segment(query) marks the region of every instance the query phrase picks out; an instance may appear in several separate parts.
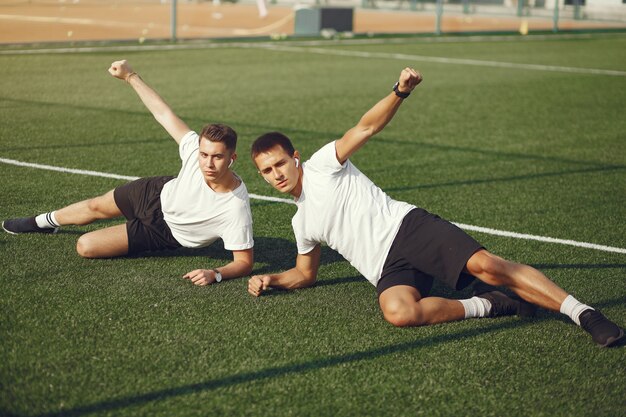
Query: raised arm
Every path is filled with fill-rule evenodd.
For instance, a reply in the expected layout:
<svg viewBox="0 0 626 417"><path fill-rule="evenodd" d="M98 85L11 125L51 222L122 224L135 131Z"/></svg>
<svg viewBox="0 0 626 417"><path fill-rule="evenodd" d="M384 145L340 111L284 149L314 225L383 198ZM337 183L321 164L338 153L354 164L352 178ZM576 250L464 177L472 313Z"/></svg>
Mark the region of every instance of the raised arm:
<svg viewBox="0 0 626 417"><path fill-rule="evenodd" d="M183 278L188 279L194 284L201 286L212 284L216 282L216 272L220 273L223 280L226 280L240 277L248 275L251 273L253 265L253 249L243 250L233 251L233 261L219 268L207 270L208 269L198 269L190 272L184 275Z"/></svg>
<svg viewBox="0 0 626 417"><path fill-rule="evenodd" d="M181 140L191 129L179 118L174 113L164 100L149 86L140 77L131 67L126 60L114 61L108 71L111 75L119 79L124 80L131 85L142 101L155 118L165 129L178 144Z"/></svg>
<svg viewBox="0 0 626 417"><path fill-rule="evenodd" d="M255 296L259 296L270 287L285 289L294 289L306 287L313 285L316 281L317 273L319 268L321 249L319 243L312 251L306 254L297 254L296 267L278 274L258 275L251 277L248 283L248 292Z"/></svg>
<svg viewBox="0 0 626 417"><path fill-rule="evenodd" d="M393 117L400 106L403 100L394 90L391 93L381 100L362 116L358 124L346 132L341 139L336 141L336 152L338 161L343 164L347 159L370 139L374 135L382 130ZM411 68L407 67L401 72L397 89L400 94L406 94L411 92L422 80L421 74Z"/></svg>

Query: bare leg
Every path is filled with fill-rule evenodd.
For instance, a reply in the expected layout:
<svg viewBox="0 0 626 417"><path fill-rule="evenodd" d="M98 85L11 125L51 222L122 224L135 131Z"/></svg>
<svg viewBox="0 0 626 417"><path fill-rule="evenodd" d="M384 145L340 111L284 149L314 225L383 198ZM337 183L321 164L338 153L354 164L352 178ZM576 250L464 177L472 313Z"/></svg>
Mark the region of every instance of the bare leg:
<svg viewBox="0 0 626 417"><path fill-rule="evenodd" d="M105 194L94 198L75 203L55 211L55 216L60 225L83 225L88 224L100 219L105 219L123 216L120 210L116 205L113 194L113 189Z"/></svg>
<svg viewBox="0 0 626 417"><path fill-rule="evenodd" d="M466 269L469 273L490 285L507 286L526 301L547 309L558 312L562 303L568 295L567 293L539 271L527 265L514 263L501 258L485 250L481 250L475 253L467 262Z"/></svg>
<svg viewBox="0 0 626 417"><path fill-rule="evenodd" d="M107 258L126 255L128 252L128 236L126 228L126 224L121 224L87 233L83 235L78 239L77 246L77 251L80 256L87 258Z"/></svg>
<svg viewBox="0 0 626 417"><path fill-rule="evenodd" d="M481 280L492 285L503 285L508 287L524 299L529 302L550 310L560 312L565 300L568 299L569 305L562 311L591 335L594 342L601 346L606 347L615 345L624 338L624 332L621 328L601 314L588 306L577 301L540 272L532 267L507 261L492 254L484 249L474 254L468 261L466 267L467 271Z"/></svg>
<svg viewBox="0 0 626 417"><path fill-rule="evenodd" d="M437 297L430 297L422 298L418 290L413 287L409 286L398 285L387 289L379 296L379 304L386 320L392 324L399 327L428 325L459 320L465 319L465 311L463 306L459 301Z"/></svg>

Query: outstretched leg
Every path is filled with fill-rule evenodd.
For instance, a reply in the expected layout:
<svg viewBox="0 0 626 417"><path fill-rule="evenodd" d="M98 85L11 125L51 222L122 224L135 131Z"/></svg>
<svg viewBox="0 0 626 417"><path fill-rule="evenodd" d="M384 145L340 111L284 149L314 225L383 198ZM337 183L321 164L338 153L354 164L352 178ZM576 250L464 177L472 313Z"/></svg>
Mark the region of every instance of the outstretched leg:
<svg viewBox="0 0 626 417"><path fill-rule="evenodd" d="M559 311L560 307L568 294L538 270L527 265L515 263L505 260L485 250L480 250L470 257L466 265L467 272L484 282L491 285L508 287L525 300L541 307L554 311Z"/></svg>
<svg viewBox="0 0 626 417"><path fill-rule="evenodd" d="M66 225L84 225L100 219L112 218L122 216L122 213L115 202L113 189L104 195L72 204L58 210L31 217L19 218L7 220L2 223L2 227L9 233L15 234L26 233L54 233L58 227Z"/></svg>
<svg viewBox="0 0 626 417"><path fill-rule="evenodd" d="M60 226L67 225L85 225L101 219L113 218L122 216L122 213L115 202L114 195L114 190L111 190L103 195L90 199L78 202L65 207L54 212L57 221Z"/></svg>
<svg viewBox="0 0 626 417"><path fill-rule="evenodd" d="M591 334L594 341L602 346L610 346L615 344L624 337L624 332L620 327L589 306L581 303L558 286L539 271L529 266L508 261L490 253L484 249L472 254L466 265L466 271L487 284L508 287L523 299L546 309L563 313L567 315L577 324Z"/></svg>

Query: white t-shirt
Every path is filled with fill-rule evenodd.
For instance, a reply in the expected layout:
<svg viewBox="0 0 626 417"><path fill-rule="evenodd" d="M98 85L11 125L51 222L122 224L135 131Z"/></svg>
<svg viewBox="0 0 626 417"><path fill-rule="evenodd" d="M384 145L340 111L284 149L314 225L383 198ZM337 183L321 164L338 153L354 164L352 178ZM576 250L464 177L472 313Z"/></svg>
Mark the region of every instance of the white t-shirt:
<svg viewBox="0 0 626 417"><path fill-rule="evenodd" d="M247 189L243 181L234 191L223 193L218 193L212 190L206 183L198 165L199 137L197 133L190 131L182 139L179 146L179 151L182 162L182 167L177 177L165 184L160 195L164 219L170 228L175 239L184 247L195 248L207 246L219 238L223 240L225 250L245 250L253 247L252 219Z"/></svg>
<svg viewBox="0 0 626 417"><path fill-rule="evenodd" d="M403 219L415 206L407 203L393 200L362 173L348 160L342 166L337 159L334 141L319 149L303 166L304 173L302 193L296 201L298 209L292 220L299 255L308 253L319 243L323 242L338 252L354 266L372 285L377 285L387 255Z"/></svg>

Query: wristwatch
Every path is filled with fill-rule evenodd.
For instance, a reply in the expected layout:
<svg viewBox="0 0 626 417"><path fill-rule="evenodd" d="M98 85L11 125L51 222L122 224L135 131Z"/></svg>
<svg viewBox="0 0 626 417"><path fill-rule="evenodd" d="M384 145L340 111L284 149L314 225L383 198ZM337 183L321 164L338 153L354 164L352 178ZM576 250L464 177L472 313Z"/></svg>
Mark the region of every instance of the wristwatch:
<svg viewBox="0 0 626 417"><path fill-rule="evenodd" d="M396 82L394 86L393 85L393 90L397 96L403 99L407 98L410 94L410 92L404 93L400 91L399 92L398 86L399 88L399 82Z"/></svg>
<svg viewBox="0 0 626 417"><path fill-rule="evenodd" d="M219 283L222 281L222 274L216 269L212 269L215 275L216 282Z"/></svg>

